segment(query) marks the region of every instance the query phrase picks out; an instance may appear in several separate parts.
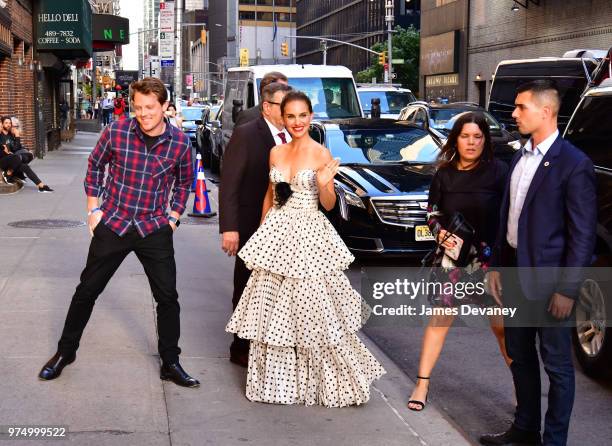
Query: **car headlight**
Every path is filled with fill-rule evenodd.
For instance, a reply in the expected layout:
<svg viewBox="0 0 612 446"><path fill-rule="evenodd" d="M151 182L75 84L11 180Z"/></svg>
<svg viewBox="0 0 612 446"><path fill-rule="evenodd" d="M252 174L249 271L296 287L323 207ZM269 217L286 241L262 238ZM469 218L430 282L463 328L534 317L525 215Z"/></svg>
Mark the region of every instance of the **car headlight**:
<svg viewBox="0 0 612 446"><path fill-rule="evenodd" d="M345 189L344 188L345 197L347 204L353 206L365 209L365 206L363 202L359 196L352 192Z"/></svg>

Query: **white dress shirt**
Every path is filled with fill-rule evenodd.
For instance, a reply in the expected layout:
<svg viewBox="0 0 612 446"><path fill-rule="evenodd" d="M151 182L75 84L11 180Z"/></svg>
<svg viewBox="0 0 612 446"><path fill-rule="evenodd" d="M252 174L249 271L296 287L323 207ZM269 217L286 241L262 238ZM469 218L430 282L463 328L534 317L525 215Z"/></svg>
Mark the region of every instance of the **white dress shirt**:
<svg viewBox="0 0 612 446"><path fill-rule="evenodd" d="M507 241L509 245L516 249L518 238L518 224L526 196L530 187L533 178L542 160L552 145L559 135L559 131L557 130L539 144L534 150L532 147L532 139L529 140L522 149L522 154L521 158L517 163L512 173L510 188L510 204L507 225Z"/></svg>
<svg viewBox="0 0 612 446"><path fill-rule="evenodd" d="M276 128L272 123L265 118L264 118L274 138L276 145L284 144L280 137L278 133L282 133L285 135L286 141L287 143L291 141L292 139L289 133L285 128L281 131Z"/></svg>

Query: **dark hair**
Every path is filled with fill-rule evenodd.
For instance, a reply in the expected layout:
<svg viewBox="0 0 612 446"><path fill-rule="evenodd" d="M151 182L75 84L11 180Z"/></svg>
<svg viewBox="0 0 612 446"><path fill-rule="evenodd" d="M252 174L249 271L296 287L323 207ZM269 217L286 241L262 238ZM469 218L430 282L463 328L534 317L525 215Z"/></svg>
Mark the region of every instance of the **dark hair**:
<svg viewBox="0 0 612 446"><path fill-rule="evenodd" d="M268 85L263 89L262 94L262 102L267 101L271 101L274 95L279 91L284 92L288 92L292 91L292 87L288 85L281 83L277 82L273 82Z"/></svg>
<svg viewBox="0 0 612 446"><path fill-rule="evenodd" d="M280 81L288 82L288 78L282 73L275 71L265 74L260 82L259 92L261 97L263 95L263 91L265 87L272 83Z"/></svg>
<svg viewBox="0 0 612 446"><path fill-rule="evenodd" d="M443 168L451 165L456 167L459 156L457 146L457 140L462 131L465 124L473 123L477 125L483 134L484 138L484 144L483 151L478 161L484 159L488 161L493 160L493 149L489 126L483 113L479 112L465 112L458 117L451 130L445 144L442 148L438 158L439 168Z"/></svg>
<svg viewBox="0 0 612 446"><path fill-rule="evenodd" d="M544 92L550 90L554 90L559 95L559 89L556 82L553 80L533 80L521 84L517 87L516 92L518 94L527 91L531 91L535 93L539 93Z"/></svg>
<svg viewBox="0 0 612 446"><path fill-rule="evenodd" d="M0 117L0 123L3 124L5 120L10 120L12 124L12 120L10 116L6 115Z"/></svg>
<svg viewBox="0 0 612 446"><path fill-rule="evenodd" d="M176 111L177 110L175 104L172 102L171 101L168 105L167 109L173 108Z"/></svg>
<svg viewBox="0 0 612 446"><path fill-rule="evenodd" d="M286 105L290 102L297 101L301 101L305 102L308 108L310 113L314 113L313 112L312 104L310 98L306 94L301 91L294 91L289 92L283 99L280 106L281 110L281 114L284 115Z"/></svg>
<svg viewBox="0 0 612 446"><path fill-rule="evenodd" d="M553 109L554 115L557 115L561 104L561 95L557 83L553 80L535 80L526 82L518 86L516 90L517 95L524 92L529 91L540 100L547 96L553 103Z"/></svg>
<svg viewBox="0 0 612 446"><path fill-rule="evenodd" d="M152 93L156 95L159 102L163 105L168 100L166 88L160 79L152 77L148 77L131 83L131 89L130 100L134 101L134 96L136 92L147 95Z"/></svg>

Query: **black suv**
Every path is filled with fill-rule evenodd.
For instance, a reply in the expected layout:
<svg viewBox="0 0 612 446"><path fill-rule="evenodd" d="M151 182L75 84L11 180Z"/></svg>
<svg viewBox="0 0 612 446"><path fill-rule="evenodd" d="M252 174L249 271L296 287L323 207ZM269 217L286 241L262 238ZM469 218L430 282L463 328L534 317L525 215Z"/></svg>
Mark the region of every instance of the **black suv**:
<svg viewBox="0 0 612 446"><path fill-rule="evenodd" d="M612 376L612 288L612 227L612 127L609 120L612 115L612 80L608 78L598 86L590 89L583 95L566 128L564 137L586 153L594 162L597 179L598 221L595 268L591 269L583 285L576 310L576 328L574 332L574 343L577 359L586 373L592 377Z"/></svg>
<svg viewBox="0 0 612 446"><path fill-rule="evenodd" d="M519 138L518 134L514 135L507 131L504 126L497 121L492 115L483 108L474 103L464 102L458 102L446 104L431 104L426 102L418 101L410 104L401 111L399 119L412 123L432 133L444 142L448 136L457 118L464 113L473 111L483 113L488 124L489 124L495 155L499 158L509 163L515 151L521 146L516 144Z"/></svg>
<svg viewBox="0 0 612 446"><path fill-rule="evenodd" d="M433 247L433 238L426 223L426 212L429 188L435 169L433 164L440 150L439 142L426 131L412 124L388 119L374 119L355 118L312 122L311 137L329 148L333 157L340 158L341 164L335 183L338 197L337 206L328 216L351 251L358 256L398 256L419 259Z"/></svg>

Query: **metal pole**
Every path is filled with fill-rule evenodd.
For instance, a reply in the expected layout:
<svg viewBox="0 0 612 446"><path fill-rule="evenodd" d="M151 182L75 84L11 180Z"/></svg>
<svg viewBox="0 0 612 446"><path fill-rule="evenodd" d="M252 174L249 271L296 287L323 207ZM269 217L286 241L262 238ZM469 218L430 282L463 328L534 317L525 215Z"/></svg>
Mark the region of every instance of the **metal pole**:
<svg viewBox="0 0 612 446"><path fill-rule="evenodd" d="M175 39L175 97L177 94L179 98L182 98L182 18L183 0L177 0L176 3L175 16L176 14Z"/></svg>
<svg viewBox="0 0 612 446"><path fill-rule="evenodd" d="M273 34L276 29L276 33L277 35L278 31L278 24L276 23L275 8L275 0L272 0L272 12L273 30ZM273 37L274 37L272 42L273 46L273 50L272 52L274 64L278 63L277 62L276 55L276 35L273 35Z"/></svg>
<svg viewBox="0 0 612 446"><path fill-rule="evenodd" d="M259 65L259 61L258 42L258 13L257 9L258 5L258 0L255 0L255 47L256 61L256 65Z"/></svg>
<svg viewBox="0 0 612 446"><path fill-rule="evenodd" d="M327 41L325 40L321 40L321 45L323 53L323 63L321 64L326 65L327 63Z"/></svg>
<svg viewBox="0 0 612 446"><path fill-rule="evenodd" d="M388 33L388 77L389 83L393 83L393 77L392 54L392 39L393 31L392 27L394 19L394 0L386 0L386 20L388 27L387 31Z"/></svg>

